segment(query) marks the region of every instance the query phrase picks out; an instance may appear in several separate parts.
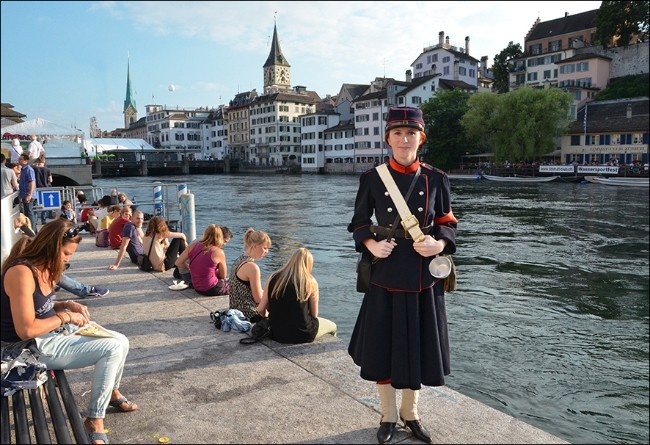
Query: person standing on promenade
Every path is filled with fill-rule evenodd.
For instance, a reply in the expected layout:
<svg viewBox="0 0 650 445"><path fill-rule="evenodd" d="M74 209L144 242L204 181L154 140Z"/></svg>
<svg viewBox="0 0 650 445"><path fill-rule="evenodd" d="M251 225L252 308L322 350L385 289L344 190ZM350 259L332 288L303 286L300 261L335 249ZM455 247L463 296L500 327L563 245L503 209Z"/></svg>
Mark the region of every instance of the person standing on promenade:
<svg viewBox="0 0 650 445"><path fill-rule="evenodd" d="M36 189L50 187L52 184L53 178L50 169L46 165L45 156L39 156L34 162L32 167L35 171ZM44 225L47 221L47 214L50 212L47 210L40 211L40 216L41 224ZM45 203L41 203L42 206Z"/></svg>
<svg viewBox="0 0 650 445"><path fill-rule="evenodd" d="M75 227L68 221L58 219L44 225L33 240L25 238L15 244L2 266L2 283L0 291L1 336L4 348L22 348L28 342L33 344L39 352L39 360L49 369L78 369L94 365L95 369L84 427L88 435L89 443L108 442L104 429L104 419L107 407L111 405L124 412L137 410L138 406L124 398L119 388L129 347L129 339L122 334L108 329L111 337L96 337L81 335L65 335L64 331L72 327L81 327L89 324L90 316L87 306L74 301L57 301L54 284L59 281L67 263L75 252L82 239Z"/></svg>
<svg viewBox="0 0 650 445"><path fill-rule="evenodd" d="M318 316L319 304L319 288L317 280L312 274L314 261L311 252L303 247L296 250L281 269L271 274L266 283L262 297L257 309L258 313L264 316L268 309L268 315L271 328L271 339L286 344L293 344L310 343L327 334L336 335L337 328L335 323L329 320Z"/></svg>
<svg viewBox="0 0 650 445"><path fill-rule="evenodd" d="M417 408L420 386L444 386L444 376L450 374L450 366L447 321L444 298L444 280L434 278L429 271L429 264L435 255L455 253L457 220L452 212L449 180L445 173L418 160L417 151L426 139L425 126L421 110L415 107L389 108L384 138L394 153L387 163L388 169L404 197L415 175L418 179L406 204L425 235L423 241L415 242L399 223L391 239L387 239L398 212L376 168L372 168L361 175L352 220L347 229L353 234L356 252L368 251L378 259L372 266L370 289L365 293L347 351L360 368L361 379L377 382L382 414L377 437L379 443L388 443L393 436L399 416L418 440L431 443L431 437L420 422ZM402 402L398 413L396 399L396 389L402 390ZM373 213L379 227L371 225Z"/></svg>
<svg viewBox="0 0 650 445"><path fill-rule="evenodd" d="M239 309L253 324L263 318L257 311L257 307L262 299L263 289L261 282L261 272L259 266L254 262L266 256L272 243L271 239L267 233L263 231L259 231L249 228L244 235L244 253L236 259L231 267L230 272L229 285L230 289L229 300L229 305L231 309Z"/></svg>
<svg viewBox="0 0 650 445"><path fill-rule="evenodd" d="M9 149L10 157L10 162L13 164L17 164L19 160L19 157L24 151L20 143L19 139L16 138L12 140L12 144Z"/></svg>
<svg viewBox="0 0 650 445"><path fill-rule="evenodd" d="M17 177L13 169L6 166L6 158L4 153L0 153L1 172L2 188L2 193L1 197L7 196L13 193L18 190L18 184Z"/></svg>
<svg viewBox="0 0 650 445"><path fill-rule="evenodd" d="M21 208L21 212L29 219L34 230L36 233L36 217L33 209L35 188L36 188L35 175L34 169L29 164L29 154L24 153L19 156L19 164L21 167L21 171L19 179L19 195Z"/></svg>
<svg viewBox="0 0 650 445"><path fill-rule="evenodd" d="M42 144L38 140L37 135L33 134L31 136L31 141L28 147L28 152L30 160L34 161L34 160L38 159L41 155L45 156L45 150Z"/></svg>

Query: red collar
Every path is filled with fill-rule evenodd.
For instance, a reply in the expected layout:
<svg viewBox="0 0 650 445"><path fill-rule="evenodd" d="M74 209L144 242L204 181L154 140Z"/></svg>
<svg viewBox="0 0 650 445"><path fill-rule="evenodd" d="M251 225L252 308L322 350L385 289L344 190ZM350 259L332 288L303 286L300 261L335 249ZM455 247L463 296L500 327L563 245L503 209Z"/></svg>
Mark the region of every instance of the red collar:
<svg viewBox="0 0 650 445"><path fill-rule="evenodd" d="M411 173L415 173L420 166L420 161L416 159L411 165L407 166L406 167L398 163L393 159L395 158L391 158L389 162L390 163L390 167L398 172L403 173L409 174Z"/></svg>

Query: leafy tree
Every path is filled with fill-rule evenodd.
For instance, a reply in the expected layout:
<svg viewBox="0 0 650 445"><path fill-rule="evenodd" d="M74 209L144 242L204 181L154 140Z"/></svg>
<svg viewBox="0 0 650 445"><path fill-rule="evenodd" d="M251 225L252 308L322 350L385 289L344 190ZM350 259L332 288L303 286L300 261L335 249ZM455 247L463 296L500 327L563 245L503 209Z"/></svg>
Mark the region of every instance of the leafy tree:
<svg viewBox="0 0 650 445"><path fill-rule="evenodd" d="M468 102L469 110L462 120L462 126L467 130L467 137L488 145L494 155L495 161L531 161L555 149L554 138L560 136L566 129L570 121L569 110L573 99L571 95L557 88L541 89L523 87L491 99L482 94L472 97Z"/></svg>
<svg viewBox="0 0 650 445"><path fill-rule="evenodd" d="M474 141L476 149L469 154L479 154L489 152L493 152L494 146L493 136L498 128L497 126L498 120L494 115L498 108L500 101L500 96L492 93L478 93L470 96L468 102L468 110L461 120L461 124L465 130L468 137Z"/></svg>
<svg viewBox="0 0 650 445"><path fill-rule="evenodd" d="M602 45L608 45L614 37L618 37L617 46L628 46L635 35L642 36L647 36L650 22L650 1L603 1L598 11L595 23L597 29L595 35L596 42Z"/></svg>
<svg viewBox="0 0 650 445"><path fill-rule="evenodd" d="M441 90L431 99L421 106L427 127L426 128L427 140L424 147L424 160L434 166L446 171L459 165L462 157L466 150L471 146L460 123L461 119L467 110L468 93L455 89L453 90Z"/></svg>
<svg viewBox="0 0 650 445"><path fill-rule="evenodd" d="M520 44L514 44L511 40L507 47L494 56L492 69L494 77L494 85L497 92L502 93L508 92L510 83L509 78L509 62L513 59L523 55L523 52Z"/></svg>

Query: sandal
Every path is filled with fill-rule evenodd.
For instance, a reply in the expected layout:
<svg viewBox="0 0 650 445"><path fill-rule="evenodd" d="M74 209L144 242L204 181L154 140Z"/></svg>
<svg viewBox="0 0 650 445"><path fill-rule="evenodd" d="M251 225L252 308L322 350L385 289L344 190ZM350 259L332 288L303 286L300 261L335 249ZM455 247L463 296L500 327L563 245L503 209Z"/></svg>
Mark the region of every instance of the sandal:
<svg viewBox="0 0 650 445"><path fill-rule="evenodd" d="M120 397L119 399L113 400L109 402L109 405L116 408L121 412L129 412L134 411L140 408L134 403L129 401L124 397Z"/></svg>
<svg viewBox="0 0 650 445"><path fill-rule="evenodd" d="M88 443L93 443L93 441L101 440L105 444L109 444L108 438L106 434L105 433L95 432L90 432L92 433L87 433L88 437Z"/></svg>

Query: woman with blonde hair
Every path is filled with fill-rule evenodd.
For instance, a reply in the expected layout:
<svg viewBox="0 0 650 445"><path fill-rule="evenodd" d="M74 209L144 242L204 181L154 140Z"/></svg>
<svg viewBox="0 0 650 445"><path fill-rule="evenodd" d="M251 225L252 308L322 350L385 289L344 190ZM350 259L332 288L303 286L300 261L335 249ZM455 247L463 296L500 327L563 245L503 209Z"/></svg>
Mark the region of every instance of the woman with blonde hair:
<svg viewBox="0 0 650 445"><path fill-rule="evenodd" d="M244 235L244 253L236 259L231 267L229 283L230 290L229 297L229 305L231 309L239 309L253 324L263 318L257 311L257 307L261 301L263 292L260 267L254 262L265 257L271 246L271 239L267 233L249 228Z"/></svg>
<svg viewBox="0 0 650 445"><path fill-rule="evenodd" d="M260 314L264 314L268 309L268 315L271 328L271 336L273 340L287 344L310 343L326 334L336 335L337 328L335 323L329 320L318 316L319 294L319 288L317 280L312 274L314 261L311 252L306 248L302 247L295 252L281 269L273 273L266 282L262 298L257 309Z"/></svg>
<svg viewBox="0 0 650 445"><path fill-rule="evenodd" d="M227 278L227 270L226 257L222 248L227 241L221 227L214 224L209 224L205 230L203 236L200 240L192 242L182 253L175 262L176 266L184 270L188 267L191 277L191 283L196 292L202 295L211 296L228 295L229 289Z"/></svg>
<svg viewBox="0 0 650 445"><path fill-rule="evenodd" d="M39 359L49 369L76 369L91 366L95 367L86 419L84 423L90 444L99 441L108 442L104 429L104 420L106 409L110 405L123 412L138 410L138 406L124 398L119 389L125 362L129 349L129 340L121 333L110 331L112 337L95 337L79 335L65 335L64 328L85 326L91 320L87 306L74 301L58 301L55 292L56 283L61 279L67 263L75 252L82 239L72 222L62 219L56 219L44 225L33 240L23 236L14 246L2 266L2 283L0 297L1 336L4 347L23 347L27 343L32 343L40 353Z"/></svg>
<svg viewBox="0 0 650 445"><path fill-rule="evenodd" d="M149 222L143 240L143 247L145 254L148 254L150 260L154 271L162 272L173 267L178 257L187 247L186 237L184 233L170 231L166 223L162 217L158 216L153 216ZM168 238L172 238L171 243Z"/></svg>

